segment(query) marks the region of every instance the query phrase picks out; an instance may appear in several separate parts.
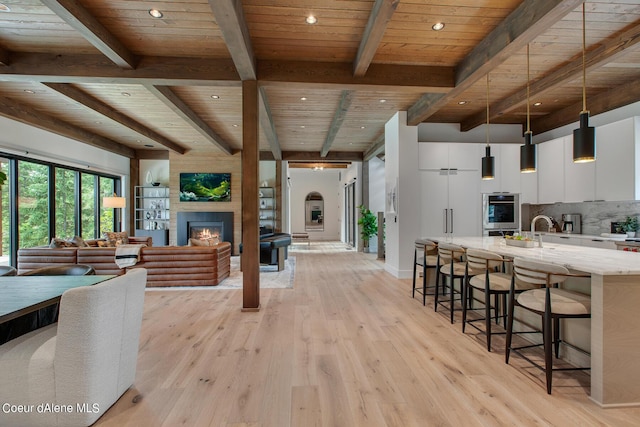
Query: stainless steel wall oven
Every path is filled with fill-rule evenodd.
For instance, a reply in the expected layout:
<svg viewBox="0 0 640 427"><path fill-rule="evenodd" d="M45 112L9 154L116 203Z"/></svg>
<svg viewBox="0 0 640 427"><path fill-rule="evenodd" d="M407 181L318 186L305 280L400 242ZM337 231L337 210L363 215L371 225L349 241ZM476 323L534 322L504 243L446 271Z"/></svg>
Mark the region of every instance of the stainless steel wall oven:
<svg viewBox="0 0 640 427"><path fill-rule="evenodd" d="M483 202L482 210L483 214L483 234L490 235L501 234L520 230L520 195L516 193L484 193L482 198Z"/></svg>

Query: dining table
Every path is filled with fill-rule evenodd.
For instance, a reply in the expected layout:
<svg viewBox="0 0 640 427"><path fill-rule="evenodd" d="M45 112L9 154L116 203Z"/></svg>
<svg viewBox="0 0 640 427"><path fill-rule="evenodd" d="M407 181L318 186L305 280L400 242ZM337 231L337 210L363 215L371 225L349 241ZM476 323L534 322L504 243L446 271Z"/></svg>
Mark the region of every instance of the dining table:
<svg viewBox="0 0 640 427"><path fill-rule="evenodd" d="M461 246L466 249L482 249L494 252L509 258L518 257L561 265L575 272L588 273L590 277L591 310L590 331L591 386L590 398L603 407L640 406L640 314L640 254L616 250L573 245L535 242L531 247L511 246L503 237L451 236L431 236L423 238L437 242L445 242Z"/></svg>
<svg viewBox="0 0 640 427"><path fill-rule="evenodd" d="M114 277L116 275L85 275L83 276L8 276L0 277L0 324L4 323L36 311L42 308L53 305L60 301L62 295L66 290L78 287L94 285Z"/></svg>

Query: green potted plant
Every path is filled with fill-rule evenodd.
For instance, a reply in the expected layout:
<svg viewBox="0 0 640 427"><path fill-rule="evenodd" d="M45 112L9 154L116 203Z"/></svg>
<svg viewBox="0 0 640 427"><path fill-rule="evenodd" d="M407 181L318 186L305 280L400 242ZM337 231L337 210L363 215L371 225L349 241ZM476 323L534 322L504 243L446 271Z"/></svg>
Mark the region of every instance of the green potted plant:
<svg viewBox="0 0 640 427"><path fill-rule="evenodd" d="M7 180L7 176L4 172L0 171L0 189L1 191L2 187L6 181Z"/></svg>
<svg viewBox="0 0 640 427"><path fill-rule="evenodd" d="M377 219L375 215L367 208L363 205L359 205L360 213L360 217L358 220L358 224L361 226L360 231L361 235L364 245L364 252L369 252L369 241L371 237L377 234Z"/></svg>
<svg viewBox="0 0 640 427"><path fill-rule="evenodd" d="M637 217L627 216L623 224L623 230L627 233L628 237L634 237L636 232L637 232L639 224L638 223L638 219Z"/></svg>

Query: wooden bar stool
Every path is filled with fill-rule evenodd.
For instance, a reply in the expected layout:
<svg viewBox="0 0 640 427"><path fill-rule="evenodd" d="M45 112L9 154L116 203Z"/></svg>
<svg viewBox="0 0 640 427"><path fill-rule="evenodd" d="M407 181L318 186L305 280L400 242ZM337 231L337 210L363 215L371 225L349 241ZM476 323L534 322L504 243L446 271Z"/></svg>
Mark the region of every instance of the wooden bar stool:
<svg viewBox="0 0 640 427"><path fill-rule="evenodd" d="M431 286L427 286L427 274L428 270L436 268L437 264L437 245L435 242L425 239L416 239L414 249L413 281L412 298L414 298L416 292L423 295L423 305L426 305L426 301L427 289L435 288L435 285ZM420 267L422 274L422 286L417 288L416 283L418 267Z"/></svg>
<svg viewBox="0 0 640 427"><path fill-rule="evenodd" d="M465 249L460 246L448 243L440 242L438 245L437 270L436 281L434 310L436 311L439 305L450 309L450 320L452 324L454 323L455 297L456 292L462 296L463 284L466 270L465 253ZM449 299L445 300L439 300L440 288L440 280L442 276L442 295L445 295L445 290L447 286L447 278L449 278ZM455 291L454 280L456 279L460 280L460 292ZM474 270L470 274L479 274Z"/></svg>
<svg viewBox="0 0 640 427"><path fill-rule="evenodd" d="M467 268L467 273L464 283L463 299L462 330L464 334L467 323L486 335L487 350L491 352L491 343L492 331L492 322L491 311L493 310L495 322L499 324L499 319L503 319L503 325L506 329L506 302L512 279L512 275L505 272L505 264L512 261L505 259L500 255L489 251L469 248L466 252ZM484 293L484 307L473 311L484 311L484 317L469 319L467 315L472 306L474 288ZM526 282L516 281L515 288L516 293L536 287ZM486 322L484 331L473 323L482 321ZM471 276L470 270L482 273ZM493 305L491 305L491 296L493 296Z"/></svg>
<svg viewBox="0 0 640 427"><path fill-rule="evenodd" d="M560 334L560 319L575 318L591 318L591 299L589 295L557 287L571 277L579 277L588 278L590 275L570 273L568 269L562 266L538 261L515 258L513 264L514 273L509 294L505 363L509 362L510 351L514 351L534 365L544 370L546 375L547 394L551 394L552 384L552 371L557 370L586 370L590 367L553 368L553 360L552 347L555 347L555 357L559 357L559 347L561 343L572 347L586 354L587 352L562 341ZM545 362L544 367L527 357L521 350L538 346L532 345L517 347L512 347L514 312L516 306L541 316L542 320L542 330ZM524 291L515 298L515 284L517 280L535 285L535 289Z"/></svg>

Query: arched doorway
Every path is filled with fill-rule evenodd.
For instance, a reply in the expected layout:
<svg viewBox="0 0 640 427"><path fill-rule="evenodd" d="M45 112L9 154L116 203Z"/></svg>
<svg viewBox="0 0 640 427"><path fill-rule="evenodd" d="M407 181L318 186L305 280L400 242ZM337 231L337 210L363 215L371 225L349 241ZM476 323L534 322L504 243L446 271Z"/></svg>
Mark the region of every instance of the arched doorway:
<svg viewBox="0 0 640 427"><path fill-rule="evenodd" d="M319 192L310 192L305 199L305 231L324 231L324 198Z"/></svg>

